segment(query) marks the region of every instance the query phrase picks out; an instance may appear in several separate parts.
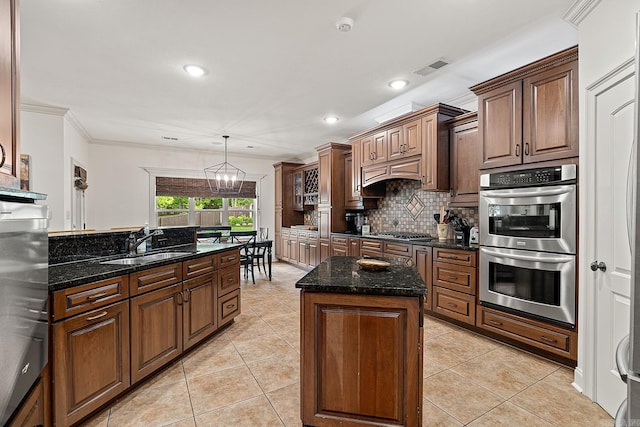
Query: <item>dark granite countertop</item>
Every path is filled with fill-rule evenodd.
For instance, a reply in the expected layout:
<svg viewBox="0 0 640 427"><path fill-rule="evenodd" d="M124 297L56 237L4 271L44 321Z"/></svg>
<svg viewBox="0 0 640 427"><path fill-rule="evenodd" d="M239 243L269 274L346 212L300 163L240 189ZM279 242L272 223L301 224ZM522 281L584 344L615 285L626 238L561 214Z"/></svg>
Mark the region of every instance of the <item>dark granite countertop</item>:
<svg viewBox="0 0 640 427"><path fill-rule="evenodd" d="M21 202L31 202L35 200L47 200L47 195L40 193L22 190L18 188L14 188L2 186L0 186L0 198L13 201Z"/></svg>
<svg viewBox="0 0 640 427"><path fill-rule="evenodd" d="M390 259L386 259L392 263L387 269L380 271L368 271L361 268L356 262L360 257L331 256L322 262L298 281L295 286L306 291L319 292L400 296L418 296L427 294L427 287L416 269L407 266L402 262L394 262Z"/></svg>
<svg viewBox="0 0 640 427"><path fill-rule="evenodd" d="M389 241L404 243L421 246L439 247L440 248L455 249L469 251L477 251L479 248L477 244L460 245L455 243L454 239L448 239L444 241L441 241L436 237L428 241L422 240L411 240L403 239L385 238L368 235L359 235L344 233L330 233L333 235L337 235L347 237L355 237L365 239Z"/></svg>
<svg viewBox="0 0 640 427"><path fill-rule="evenodd" d="M159 260L142 264L134 265L121 265L101 264L101 262L112 259L122 258L122 255L106 257L102 257L50 265L48 269L49 281L49 291L52 292L84 284L119 276L126 275L133 272L192 259L211 253L221 252L242 246L241 244L233 243L217 243L219 244L196 245L192 245L187 248L179 248L174 251L189 252L190 254L163 260Z"/></svg>

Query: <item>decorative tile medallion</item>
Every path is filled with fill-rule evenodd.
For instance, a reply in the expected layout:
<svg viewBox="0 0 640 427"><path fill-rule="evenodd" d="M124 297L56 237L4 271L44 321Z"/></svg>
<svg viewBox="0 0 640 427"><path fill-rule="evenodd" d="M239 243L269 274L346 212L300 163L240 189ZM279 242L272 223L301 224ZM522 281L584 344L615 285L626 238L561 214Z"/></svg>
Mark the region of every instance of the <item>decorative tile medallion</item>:
<svg viewBox="0 0 640 427"><path fill-rule="evenodd" d="M415 221L424 210L424 204L420 198L414 193L410 198L408 202L405 206L410 215L413 219Z"/></svg>

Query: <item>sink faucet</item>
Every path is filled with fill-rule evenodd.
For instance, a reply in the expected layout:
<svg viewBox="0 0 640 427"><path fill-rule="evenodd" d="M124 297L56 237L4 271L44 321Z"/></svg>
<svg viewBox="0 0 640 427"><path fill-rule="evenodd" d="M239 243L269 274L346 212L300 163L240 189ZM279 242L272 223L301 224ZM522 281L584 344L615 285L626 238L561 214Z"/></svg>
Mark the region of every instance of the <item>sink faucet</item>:
<svg viewBox="0 0 640 427"><path fill-rule="evenodd" d="M136 254L136 250L142 243L156 235L162 235L164 234L162 230L158 229L148 234L147 234L140 238L135 237L140 233L144 233L145 227L142 227L141 229L135 232L131 232L126 241L126 245L127 253L130 257Z"/></svg>

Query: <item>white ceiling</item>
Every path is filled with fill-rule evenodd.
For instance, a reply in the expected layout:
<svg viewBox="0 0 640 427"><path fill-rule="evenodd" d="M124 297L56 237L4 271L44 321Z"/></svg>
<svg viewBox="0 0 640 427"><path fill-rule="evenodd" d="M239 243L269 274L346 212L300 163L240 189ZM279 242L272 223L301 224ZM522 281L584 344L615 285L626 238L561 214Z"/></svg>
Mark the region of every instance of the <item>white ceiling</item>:
<svg viewBox="0 0 640 427"><path fill-rule="evenodd" d="M287 160L309 156L317 146L329 141L344 142L352 135L378 124L373 119L410 102L426 105L462 99L469 94L468 87L577 43L577 29L561 18L575 0L239 0L21 0L21 85L23 103L69 108L94 141L110 141L218 151L222 151L222 134L229 134L229 152ZM451 61L449 65L422 78L413 73L441 57ZM190 63L201 64L209 73L198 80L187 75L181 67ZM344 15L356 20L351 33L337 31L336 21ZM392 78L408 79L411 84L399 93L386 86ZM333 126L321 121L326 115L337 115L341 120ZM167 142L163 136L179 139Z"/></svg>

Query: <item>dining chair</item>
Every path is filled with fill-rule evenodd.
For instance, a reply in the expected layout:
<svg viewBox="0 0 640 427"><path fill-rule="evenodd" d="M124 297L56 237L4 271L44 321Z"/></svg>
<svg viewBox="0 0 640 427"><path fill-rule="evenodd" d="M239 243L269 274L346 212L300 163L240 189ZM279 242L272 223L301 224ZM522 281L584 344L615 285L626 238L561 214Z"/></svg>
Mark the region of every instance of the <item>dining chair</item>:
<svg viewBox="0 0 640 427"><path fill-rule="evenodd" d="M244 245L240 249L240 266L244 268L244 275L245 279L248 279L248 272L251 271L252 281L255 285L254 266L256 245L255 245L257 232L255 231L231 231L230 236L230 241L234 243L240 243Z"/></svg>

